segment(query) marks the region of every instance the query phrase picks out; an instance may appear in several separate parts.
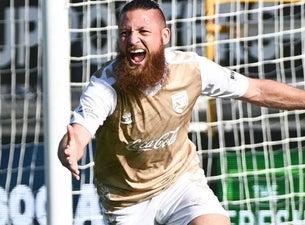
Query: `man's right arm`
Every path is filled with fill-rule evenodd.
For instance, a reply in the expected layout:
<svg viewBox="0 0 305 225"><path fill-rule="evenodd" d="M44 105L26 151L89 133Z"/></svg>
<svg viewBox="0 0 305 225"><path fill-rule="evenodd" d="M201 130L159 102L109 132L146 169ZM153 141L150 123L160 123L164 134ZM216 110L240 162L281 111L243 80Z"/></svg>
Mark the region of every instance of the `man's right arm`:
<svg viewBox="0 0 305 225"><path fill-rule="evenodd" d="M81 125L76 123L75 124L69 125L67 127L67 131L66 133L61 140L59 144L58 151L58 157L61 162L63 166L70 170L74 178L78 180L80 179L80 173L78 167L78 162L82 157L84 153L84 149L91 139L91 135L87 129Z"/></svg>

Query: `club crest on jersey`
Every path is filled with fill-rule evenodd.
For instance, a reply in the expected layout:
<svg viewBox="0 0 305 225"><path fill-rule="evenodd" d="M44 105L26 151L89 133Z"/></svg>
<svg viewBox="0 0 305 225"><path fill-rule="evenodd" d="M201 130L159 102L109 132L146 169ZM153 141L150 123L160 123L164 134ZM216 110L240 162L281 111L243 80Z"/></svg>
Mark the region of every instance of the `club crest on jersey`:
<svg viewBox="0 0 305 225"><path fill-rule="evenodd" d="M184 111L187 107L189 103L188 96L186 91L181 91L183 92L179 92L171 96L172 101L172 105L175 112L180 114L184 112Z"/></svg>

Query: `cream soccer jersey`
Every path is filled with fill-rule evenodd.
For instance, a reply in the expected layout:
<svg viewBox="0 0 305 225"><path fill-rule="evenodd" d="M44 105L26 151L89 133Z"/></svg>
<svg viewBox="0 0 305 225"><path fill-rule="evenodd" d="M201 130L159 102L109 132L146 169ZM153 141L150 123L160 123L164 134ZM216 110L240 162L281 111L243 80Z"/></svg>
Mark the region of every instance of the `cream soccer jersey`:
<svg viewBox="0 0 305 225"><path fill-rule="evenodd" d="M216 97L234 98L242 96L248 88L248 82L246 77L216 64L194 53L166 50L166 59L168 72L162 87L156 86L154 90L147 91L145 95L138 97L121 92L115 88L115 74L113 74L113 63L111 63L94 75L81 97L79 106L75 109L71 123L81 123L96 138L97 146L95 158L95 180L101 202L105 208L111 211L132 205L151 198L167 188L185 172L198 167L196 148L188 138L188 128L191 118L193 107L199 95L203 94Z"/></svg>

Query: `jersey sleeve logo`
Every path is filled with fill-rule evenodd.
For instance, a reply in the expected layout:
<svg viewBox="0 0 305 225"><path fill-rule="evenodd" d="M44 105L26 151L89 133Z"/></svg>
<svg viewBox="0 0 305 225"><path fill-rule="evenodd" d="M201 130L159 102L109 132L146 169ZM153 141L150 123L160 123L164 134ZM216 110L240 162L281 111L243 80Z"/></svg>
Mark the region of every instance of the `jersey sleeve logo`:
<svg viewBox="0 0 305 225"><path fill-rule="evenodd" d="M171 96L172 104L172 106L175 112L179 114L183 113L184 111L187 107L189 103L189 101L188 96L186 91L181 91L183 92L179 92Z"/></svg>
<svg viewBox="0 0 305 225"><path fill-rule="evenodd" d="M230 74L230 79L235 80L236 80L235 74L234 71L231 71Z"/></svg>

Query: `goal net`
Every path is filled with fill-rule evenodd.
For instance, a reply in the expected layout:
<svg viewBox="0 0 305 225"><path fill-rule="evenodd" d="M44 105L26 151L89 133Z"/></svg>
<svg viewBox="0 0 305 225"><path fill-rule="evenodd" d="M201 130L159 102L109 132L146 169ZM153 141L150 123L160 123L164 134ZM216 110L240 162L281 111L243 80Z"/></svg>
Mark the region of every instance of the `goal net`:
<svg viewBox="0 0 305 225"><path fill-rule="evenodd" d="M194 111L189 136L197 146L203 167L211 187L229 213L233 224L255 225L272 224L305 224L305 180L304 175L305 155L302 151L305 143L304 110L284 111L260 107L234 100L211 99L201 95ZM42 0L0 0L0 130L0 224L46 224L46 212L43 206L46 201L44 174L45 163L43 157L42 103L47 99L42 99L42 43L41 8ZM160 5L163 10L172 33L170 48L186 51L194 51L224 66L250 77L273 79L304 89L305 15L305 0L251 0L245 1L231 0L171 0L159 0ZM116 56L117 14L119 7L127 1L111 0L90 1L66 0L69 10L71 54L70 58L71 100L72 110L78 103L79 97L93 73L107 61ZM74 224L101 224L100 209L93 181L93 162L95 141L88 145L85 157L79 162L81 170L81 181L73 181L73 202Z"/></svg>

